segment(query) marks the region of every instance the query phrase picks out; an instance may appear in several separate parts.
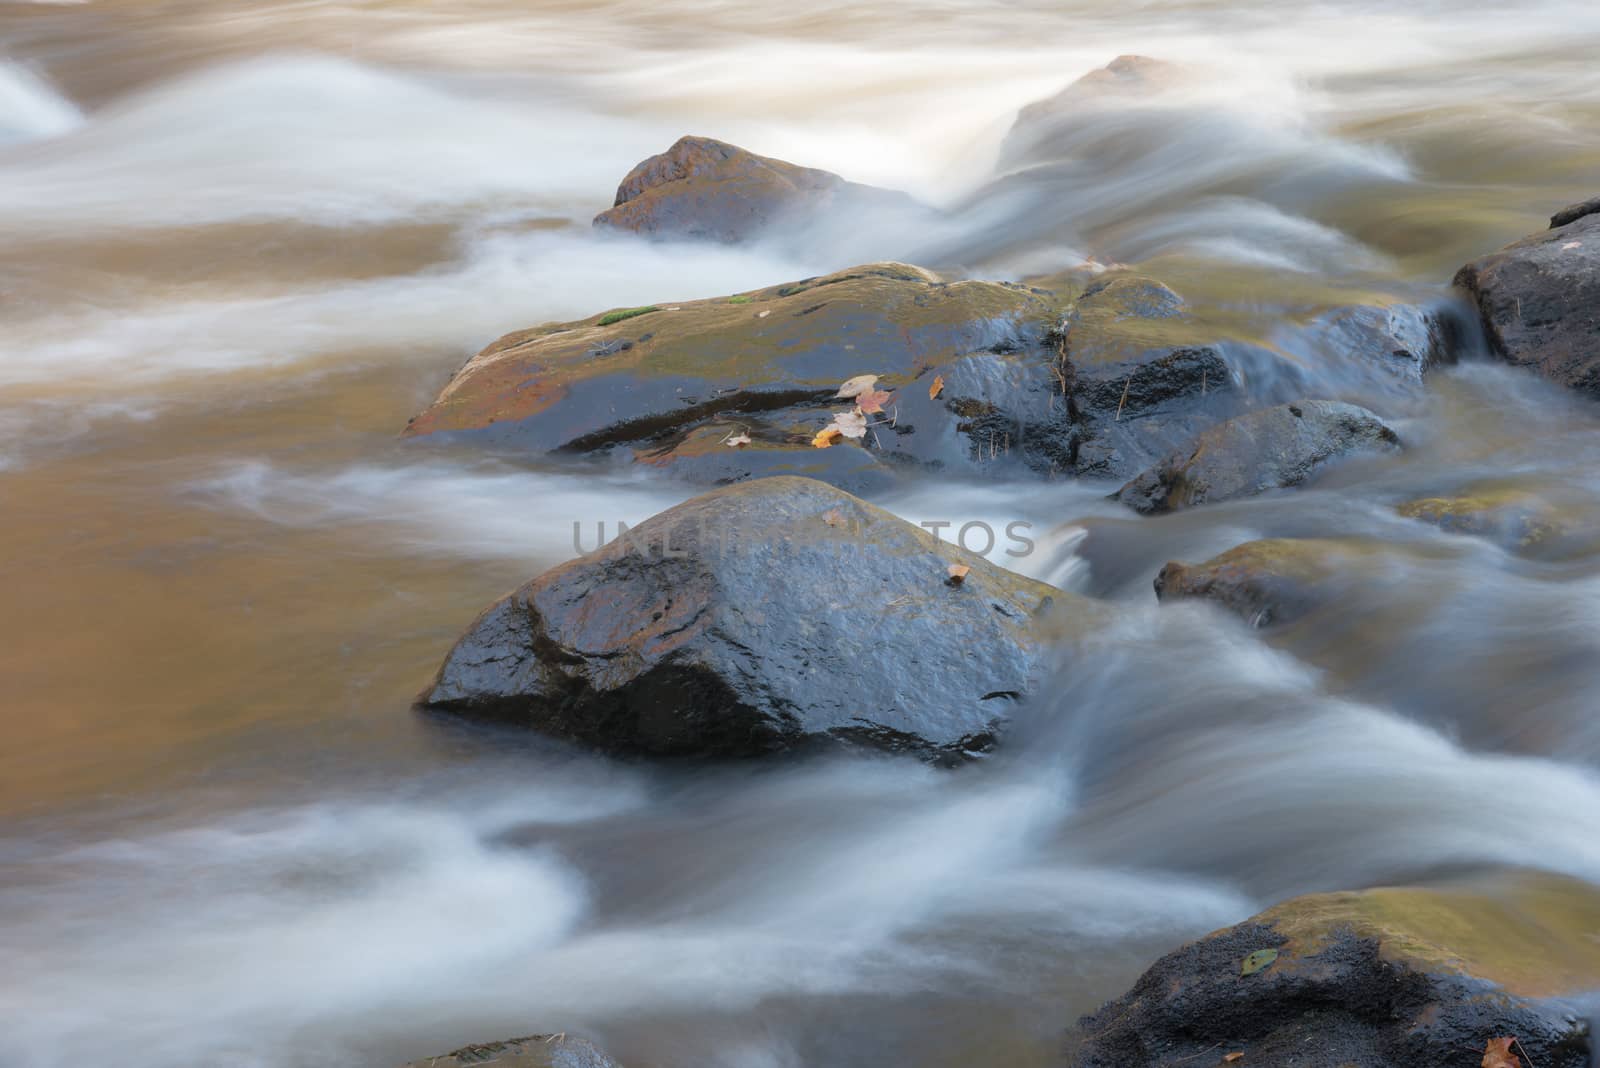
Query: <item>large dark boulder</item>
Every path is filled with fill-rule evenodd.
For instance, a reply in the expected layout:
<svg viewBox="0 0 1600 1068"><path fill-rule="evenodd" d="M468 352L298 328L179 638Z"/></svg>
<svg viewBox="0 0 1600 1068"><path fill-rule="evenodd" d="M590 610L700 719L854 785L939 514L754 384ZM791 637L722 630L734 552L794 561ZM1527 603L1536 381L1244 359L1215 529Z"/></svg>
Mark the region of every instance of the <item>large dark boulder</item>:
<svg viewBox="0 0 1600 1068"><path fill-rule="evenodd" d="M413 1062L403 1068L477 1068L488 1064L496 1068L621 1068L617 1063L586 1040L561 1034L543 1034L467 1046L445 1054Z"/></svg>
<svg viewBox="0 0 1600 1068"><path fill-rule="evenodd" d="M837 174L759 155L712 138L685 136L665 152L642 161L620 182L613 207L595 217L596 228L629 231L655 237L687 238L732 243L761 237L779 229L842 228L881 221L885 214L910 220L929 211L905 193L846 181Z"/></svg>
<svg viewBox="0 0 1600 1068"><path fill-rule="evenodd" d="M1600 894L1589 884L1549 876L1524 875L1446 888L1393 888L1298 897L1175 951L1153 965L1127 994L1081 1020L1068 1045L1073 1068L1158 1068L1268 1065L1304 1068L1450 1068L1477 1063L1489 1039L1513 1035L1538 1068L1588 1068L1590 1040L1581 1014L1568 998L1600 987L1600 948L1592 934L1600 925Z"/></svg>
<svg viewBox="0 0 1600 1068"><path fill-rule="evenodd" d="M1357 453L1389 451L1399 448L1399 436L1373 413L1356 405L1326 400L1303 400L1248 413L1202 432L1190 445L1173 453L1123 486L1114 496L1143 515L1165 513L1196 505L1244 497L1308 482L1334 461Z"/></svg>
<svg viewBox="0 0 1600 1068"><path fill-rule="evenodd" d="M1032 689L1044 659L1040 616L1079 626L1095 614L1092 603L1014 574L820 481L783 477L756 480L702 495L648 520L613 544L544 573L487 610L456 645L420 703L427 708L513 721L608 752L742 758L820 743L848 743L947 760L990 748L1011 707ZM971 569L959 582L948 575L952 564Z"/></svg>
<svg viewBox="0 0 1600 1068"><path fill-rule="evenodd" d="M1592 397L1600 397L1600 215L1593 205L1599 201L1574 206L1554 216L1555 229L1525 238L1461 268L1454 280L1476 307L1491 351L1514 365L1531 368L1552 381Z"/></svg>

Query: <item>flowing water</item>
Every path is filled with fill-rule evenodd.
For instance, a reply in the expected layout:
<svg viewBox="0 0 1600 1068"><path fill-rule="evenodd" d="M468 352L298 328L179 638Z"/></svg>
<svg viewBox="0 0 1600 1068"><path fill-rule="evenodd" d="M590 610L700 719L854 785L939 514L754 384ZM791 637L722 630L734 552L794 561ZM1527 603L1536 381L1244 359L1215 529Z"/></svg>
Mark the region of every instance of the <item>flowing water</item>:
<svg viewBox="0 0 1600 1068"><path fill-rule="evenodd" d="M131 1068L391 1065L468 1042L542 1030L588 1031L630 1065L743 1067L1050 1064L1062 1027L1121 990L1157 953L1286 895L1520 864L1600 879L1600 417L1534 379L1471 358L1417 390L1360 376L1297 325L1287 306L1336 292L1443 301L1455 266L1540 226L1552 209L1600 191L1600 8L1591 3L1244 3L1237 0L943 0L930 4L496 0L0 0L0 962L0 1066L115 1063ZM506 330L612 307L733 292L846 266L814 248L662 246L594 235L586 223L632 164L692 131L962 207L947 233L914 236L951 272L1012 278L1077 260L1148 261L1191 298L1246 316L1279 356L1249 386L1362 399L1394 421L1411 447L1295 494L1143 521L1108 505L1102 484L932 485L881 502L913 519L1031 521L1045 535L1021 569L1120 605L1116 623L1071 650L997 758L955 774L878 759L692 771L597 760L518 735L424 721L407 708L459 631L493 596L571 553L572 523L637 521L693 491L620 473L582 473L396 439L464 357ZM1265 635L1206 605L1155 606L1149 580L1167 558L1197 560L1257 535L1367 537L1380 547L1330 612ZM1192 77L1154 108L1085 108L1064 133L1088 164L1031 175L1026 199L973 202L1018 108L1126 51L1182 62ZM1532 558L1396 517L1394 502L1489 481L1533 493L1564 518L1565 537Z"/></svg>

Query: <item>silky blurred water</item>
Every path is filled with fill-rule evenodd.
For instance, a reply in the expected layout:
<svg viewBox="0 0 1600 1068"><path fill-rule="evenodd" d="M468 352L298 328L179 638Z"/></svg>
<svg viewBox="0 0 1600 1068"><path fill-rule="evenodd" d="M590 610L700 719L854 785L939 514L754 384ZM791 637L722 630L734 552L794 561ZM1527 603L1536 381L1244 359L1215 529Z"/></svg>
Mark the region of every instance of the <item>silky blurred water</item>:
<svg viewBox="0 0 1600 1068"><path fill-rule="evenodd" d="M753 5L726 1L0 2L0 628L0 1066L112 1061L133 1068L393 1065L469 1042L550 1029L591 1033L634 1068L1052 1064L1061 1028L1125 987L1155 954L1285 896L1516 864L1600 880L1599 422L1591 405L1478 357L1415 388L1352 364L1307 316L1342 299L1444 303L1453 269L1600 189L1600 10L1592 4L1134 2ZM570 554L573 522L636 522L694 491L623 472L579 471L397 440L397 432L466 357L504 331L614 307L709 296L805 277L877 255L912 258L953 274L1017 279L1082 261L1141 263L1254 339L1247 388L1261 398L1312 392L1370 403L1400 429L1406 452L1339 470L1307 491L1146 521L1105 502L1106 485L928 482L879 501L912 520L1033 522L1039 550L1012 566L1117 605L1116 621L1072 648L995 759L954 774L882 759L693 771L596 760L522 736L420 720L408 706L462 627L495 595ZM746 248L648 244L589 230L629 167L692 132L914 193L951 211L934 231L793 236ZM1266 635L1207 605L1156 606L1149 582L1167 559L1199 560L1255 536L1368 538L1378 547L1329 609ZM1563 537L1531 557L1397 517L1396 502L1491 483L1523 490L1562 517ZM1172 60L1180 73L1149 96L1076 105L1032 156L1001 145L1018 109L1125 52Z"/></svg>

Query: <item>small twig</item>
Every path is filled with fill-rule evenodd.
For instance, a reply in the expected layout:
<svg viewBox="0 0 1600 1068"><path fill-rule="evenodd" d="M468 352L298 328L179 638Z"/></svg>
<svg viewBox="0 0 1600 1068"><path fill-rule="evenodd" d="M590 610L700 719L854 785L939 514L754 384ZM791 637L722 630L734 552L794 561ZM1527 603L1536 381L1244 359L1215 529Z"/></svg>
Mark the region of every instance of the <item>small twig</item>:
<svg viewBox="0 0 1600 1068"><path fill-rule="evenodd" d="M1529 1068L1536 1068L1533 1059L1526 1049L1525 1045L1522 1044L1519 1037L1513 1036L1513 1041L1522 1052L1523 1056L1527 1060Z"/></svg>
<svg viewBox="0 0 1600 1068"><path fill-rule="evenodd" d="M1114 421L1119 421L1128 396L1132 376L1131 373L1125 381L1125 386L1121 396Z"/></svg>
<svg viewBox="0 0 1600 1068"><path fill-rule="evenodd" d="M1207 391L1207 377L1208 369L1203 368L1202 373L1202 396L1205 396Z"/></svg>
<svg viewBox="0 0 1600 1068"><path fill-rule="evenodd" d="M1199 1057L1220 1048L1223 1044L1219 1042L1209 1047L1187 1057L1182 1058L1169 1063L1174 1064L1181 1064Z"/></svg>

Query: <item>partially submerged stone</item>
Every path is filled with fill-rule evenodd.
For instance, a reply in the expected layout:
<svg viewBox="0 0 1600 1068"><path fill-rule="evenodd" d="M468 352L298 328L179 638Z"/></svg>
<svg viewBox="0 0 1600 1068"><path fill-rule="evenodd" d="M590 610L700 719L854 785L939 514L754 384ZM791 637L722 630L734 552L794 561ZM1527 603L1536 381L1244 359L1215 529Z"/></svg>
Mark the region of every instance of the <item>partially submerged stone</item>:
<svg viewBox="0 0 1600 1068"><path fill-rule="evenodd" d="M1202 432L1191 445L1172 453L1121 488L1114 497L1142 514L1166 513L1197 505L1251 496L1308 482L1334 462L1354 454L1390 451L1400 448L1397 434L1373 413L1356 405L1326 400L1304 400L1248 413Z"/></svg>
<svg viewBox="0 0 1600 1068"><path fill-rule="evenodd" d="M1093 604L1008 571L820 481L783 477L756 480L702 495L648 520L616 543L547 572L488 609L459 641L419 703L426 708L510 721L609 752L670 756L749 757L804 746L851 744L949 761L989 749L1014 705L1033 689L1046 651L1040 617L1047 611L1070 627L1093 617ZM959 581L950 580L952 564L969 568Z"/></svg>
<svg viewBox="0 0 1600 1068"><path fill-rule="evenodd" d="M1571 999L1600 987L1600 892L1588 884L1555 876L1520 874L1444 888L1393 888L1311 895L1290 900L1169 954L1150 968L1128 994L1081 1020L1070 1044L1069 1063L1078 1068L1162 1068L1229 1063L1330 1068L1352 1064L1370 1068L1443 1068L1476 1063L1488 1039L1512 1035L1539 1068L1587 1068L1590 1042L1584 1015Z"/></svg>
<svg viewBox="0 0 1600 1068"><path fill-rule="evenodd" d="M471 436L488 444L529 452L609 453L628 462L645 461L701 481L726 481L756 474L785 473L834 478L853 489L870 488L882 451L908 450L918 460L961 462L969 451L943 401L929 401L927 385L940 368L969 353L1036 350L1051 318L1050 294L1014 285L973 281L946 283L928 271L884 262L723 298L654 306L622 319L614 313L507 335L470 360L407 429L407 435ZM896 390L898 419L884 419L867 444L873 455L846 456L857 444L814 450L811 438L843 405L834 396L843 381L864 373L880 375L884 388ZM753 440L748 447L718 450L707 442L745 433Z"/></svg>
<svg viewBox="0 0 1600 1068"><path fill-rule="evenodd" d="M1235 547L1204 562L1190 565L1174 561L1166 564L1154 581L1155 593L1161 601L1191 598L1205 598L1226 607L1255 627L1290 622L1326 601L1336 580L1349 574L1353 567L1372 558L1374 549L1363 542L1335 539L1258 539Z"/></svg>
<svg viewBox="0 0 1600 1068"><path fill-rule="evenodd" d="M1147 56L1128 54L1116 57L1103 67L1089 71L1052 96L1028 104L1021 108L1001 147L1001 166L1012 166L1042 158L1053 158L1058 154L1047 149L1048 144L1060 124L1073 118L1083 106L1122 101L1138 101L1180 83L1192 75L1180 65Z"/></svg>
<svg viewBox="0 0 1600 1068"><path fill-rule="evenodd" d="M412 1062L403 1068L475 1068L491 1064L495 1068L621 1068L618 1064L586 1040L561 1034L543 1034L466 1046L449 1053Z"/></svg>
<svg viewBox="0 0 1600 1068"><path fill-rule="evenodd" d="M1551 221L1568 220L1546 232L1523 239L1463 267L1455 277L1455 285L1464 291L1477 309L1490 350L1511 364L1533 369L1547 379L1591 397L1600 397L1600 215L1584 204L1560 213Z"/></svg>
<svg viewBox="0 0 1600 1068"><path fill-rule="evenodd" d="M1510 549L1530 550L1562 536L1565 526L1560 511L1531 491L1513 486L1491 486L1460 494L1418 498L1398 504L1395 511L1402 516L1430 523L1450 533L1484 537Z"/></svg>
<svg viewBox="0 0 1600 1068"><path fill-rule="evenodd" d="M1126 477L1220 418L1235 413L1242 398L1209 324L1196 318L1178 294L1155 280L1129 274L1094 279L1075 297L1008 283L944 280L919 268L884 262L725 298L625 309L508 335L469 361L405 433L470 437L495 447L539 453L604 454L706 484L771 474L817 477L858 492L881 487L908 465L975 474L996 466L1040 475ZM834 397L842 381L871 373L893 398L862 439L814 449L814 434L851 403ZM1077 293L1078 279L1063 279L1063 292Z"/></svg>
<svg viewBox="0 0 1600 1068"><path fill-rule="evenodd" d="M834 173L759 155L713 138L685 136L665 152L642 161L620 182L613 207L594 218L596 228L630 231L648 236L688 238L733 243L761 237L776 230L865 224L887 213L910 219L928 211L907 194L848 181Z"/></svg>
<svg viewBox="0 0 1600 1068"><path fill-rule="evenodd" d="M1555 213L1550 220L1550 229L1557 229L1591 215L1600 214L1600 195L1582 202L1571 205Z"/></svg>

